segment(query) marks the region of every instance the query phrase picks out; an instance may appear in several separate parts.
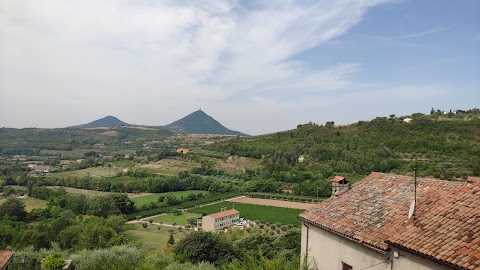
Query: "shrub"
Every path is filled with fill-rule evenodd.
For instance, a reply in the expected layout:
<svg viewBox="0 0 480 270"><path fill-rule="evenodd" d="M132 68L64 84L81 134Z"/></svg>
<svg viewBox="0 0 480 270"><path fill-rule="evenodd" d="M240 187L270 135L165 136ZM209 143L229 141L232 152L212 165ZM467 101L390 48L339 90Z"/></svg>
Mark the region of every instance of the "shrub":
<svg viewBox="0 0 480 270"><path fill-rule="evenodd" d="M47 255L44 262L44 266L46 270L53 270L57 269L62 268L65 263L64 259L63 258L60 254L49 254L51 255Z"/></svg>

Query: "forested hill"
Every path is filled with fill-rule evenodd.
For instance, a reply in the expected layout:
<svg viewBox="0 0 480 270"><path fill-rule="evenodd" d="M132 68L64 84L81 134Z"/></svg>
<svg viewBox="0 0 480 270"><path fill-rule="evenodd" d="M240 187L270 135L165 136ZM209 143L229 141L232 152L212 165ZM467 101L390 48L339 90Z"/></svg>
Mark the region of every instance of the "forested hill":
<svg viewBox="0 0 480 270"><path fill-rule="evenodd" d="M228 129L212 117L200 110L198 110L188 115L183 118L163 127L168 130L175 133L205 134L223 134L230 135L245 136L246 134L236 131Z"/></svg>
<svg viewBox="0 0 480 270"><path fill-rule="evenodd" d="M126 126L130 125L126 123L113 116L106 116L106 117L99 119L96 120L89 123L75 126L67 127L72 129L77 128L92 128L105 127L122 126Z"/></svg>
<svg viewBox="0 0 480 270"><path fill-rule="evenodd" d="M432 111L432 115L412 114L410 124L404 121L405 117L379 117L370 121L364 121L345 126L335 126L333 122L329 122L325 125L308 124L300 125L294 130L267 135L237 139L205 146L210 150L222 151L238 155L262 158L262 165L259 171L260 176L280 181L301 183L305 180L324 180L339 174L349 177L354 181L374 171L411 174L415 164L414 158L418 159L419 175L452 180L461 180L469 176L480 175L480 113L478 109L447 113ZM304 162L299 161L300 156L304 156Z"/></svg>

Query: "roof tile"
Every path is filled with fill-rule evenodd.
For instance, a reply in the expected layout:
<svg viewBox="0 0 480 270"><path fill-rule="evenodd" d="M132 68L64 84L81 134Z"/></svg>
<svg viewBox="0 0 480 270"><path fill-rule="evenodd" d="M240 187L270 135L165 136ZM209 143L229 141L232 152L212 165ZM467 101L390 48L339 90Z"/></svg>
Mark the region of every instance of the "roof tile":
<svg viewBox="0 0 480 270"><path fill-rule="evenodd" d="M468 269L480 269L480 178L474 178L470 177L468 182L454 182L432 179L417 179L417 201L414 218L408 219L409 206L414 196L414 184L413 177L379 173L373 173L354 184L350 190L340 195L328 199L300 215L301 219L308 222L356 241L361 241L375 248L388 251L389 247L385 241L419 252L427 256Z"/></svg>

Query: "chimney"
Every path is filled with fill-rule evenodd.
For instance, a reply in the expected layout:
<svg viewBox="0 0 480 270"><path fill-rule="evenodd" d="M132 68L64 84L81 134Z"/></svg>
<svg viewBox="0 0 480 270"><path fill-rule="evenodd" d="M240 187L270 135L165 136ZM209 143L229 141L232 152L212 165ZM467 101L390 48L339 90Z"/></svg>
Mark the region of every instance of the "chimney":
<svg viewBox="0 0 480 270"><path fill-rule="evenodd" d="M341 176L336 176L335 178L331 180L332 186L332 197L335 196L337 196L349 190L349 184L345 177Z"/></svg>

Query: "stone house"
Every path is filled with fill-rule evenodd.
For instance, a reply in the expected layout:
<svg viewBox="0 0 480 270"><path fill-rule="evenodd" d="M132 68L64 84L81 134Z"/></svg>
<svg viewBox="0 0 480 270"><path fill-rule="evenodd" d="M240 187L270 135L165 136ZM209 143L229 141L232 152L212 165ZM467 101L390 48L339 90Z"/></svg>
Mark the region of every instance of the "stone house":
<svg viewBox="0 0 480 270"><path fill-rule="evenodd" d="M202 217L202 229L205 231L212 231L224 229L229 227L237 223L240 219L240 212L235 209L226 210L226 208L222 208L220 212L208 215Z"/></svg>
<svg viewBox="0 0 480 270"><path fill-rule="evenodd" d="M301 251L303 262L320 269L337 270L357 270L361 269L378 270L435 270L458 269L480 269L480 178L470 178L465 182L458 182L430 179L418 179L415 189L414 177L380 173L373 173L356 183L346 192L328 199L300 215L302 222ZM414 213L409 218L410 210ZM413 203L415 197L417 203Z"/></svg>

